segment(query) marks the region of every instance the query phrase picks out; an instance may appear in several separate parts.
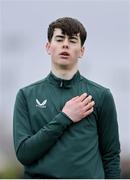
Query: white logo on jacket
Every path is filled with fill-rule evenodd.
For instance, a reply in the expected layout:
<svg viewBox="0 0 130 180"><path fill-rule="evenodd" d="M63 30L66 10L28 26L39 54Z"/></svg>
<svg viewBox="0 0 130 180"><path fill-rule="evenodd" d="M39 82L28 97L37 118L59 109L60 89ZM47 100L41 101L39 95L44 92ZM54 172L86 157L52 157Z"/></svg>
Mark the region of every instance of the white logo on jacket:
<svg viewBox="0 0 130 180"><path fill-rule="evenodd" d="M37 98L36 100L36 107L42 108L46 108L47 99L45 99L41 104Z"/></svg>

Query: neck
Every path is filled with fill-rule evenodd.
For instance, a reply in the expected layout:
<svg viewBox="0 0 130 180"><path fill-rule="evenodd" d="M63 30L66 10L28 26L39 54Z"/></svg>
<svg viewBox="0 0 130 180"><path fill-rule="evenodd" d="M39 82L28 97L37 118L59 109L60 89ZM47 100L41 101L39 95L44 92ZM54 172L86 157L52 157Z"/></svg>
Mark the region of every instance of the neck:
<svg viewBox="0 0 130 180"><path fill-rule="evenodd" d="M53 65L51 70L54 75L59 78L66 80L70 80L78 70L77 66L73 67L75 68L69 69L58 69L55 67Z"/></svg>

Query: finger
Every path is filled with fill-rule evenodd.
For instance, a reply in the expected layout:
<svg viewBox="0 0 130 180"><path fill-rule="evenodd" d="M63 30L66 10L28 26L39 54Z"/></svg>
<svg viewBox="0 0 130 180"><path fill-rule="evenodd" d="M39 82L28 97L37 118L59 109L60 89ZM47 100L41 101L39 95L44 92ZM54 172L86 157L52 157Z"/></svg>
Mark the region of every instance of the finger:
<svg viewBox="0 0 130 180"><path fill-rule="evenodd" d="M93 107L84 113L84 117L85 117L89 115L93 112L94 108Z"/></svg>
<svg viewBox="0 0 130 180"><path fill-rule="evenodd" d="M83 94L79 96L78 100L81 101L82 101L87 97L87 93L83 93Z"/></svg>
<svg viewBox="0 0 130 180"><path fill-rule="evenodd" d="M86 111L92 108L95 104L95 102L93 101L89 103L84 107L84 109L82 110Z"/></svg>
<svg viewBox="0 0 130 180"><path fill-rule="evenodd" d="M90 94L89 96L85 98L82 102L83 102L83 105L85 105L89 103L90 101L91 103L92 97Z"/></svg>

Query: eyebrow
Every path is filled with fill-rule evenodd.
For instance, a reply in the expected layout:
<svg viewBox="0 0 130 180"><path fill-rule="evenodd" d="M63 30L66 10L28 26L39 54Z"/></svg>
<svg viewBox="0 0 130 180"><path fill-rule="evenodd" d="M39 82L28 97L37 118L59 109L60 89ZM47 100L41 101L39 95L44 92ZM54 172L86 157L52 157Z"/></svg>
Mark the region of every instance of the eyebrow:
<svg viewBox="0 0 130 180"><path fill-rule="evenodd" d="M55 38L64 38L66 36L62 35L56 35Z"/></svg>
<svg viewBox="0 0 130 180"><path fill-rule="evenodd" d="M75 36L71 35L73 36L69 36L69 39L73 39L78 40L78 37L74 35ZM65 38L65 36L63 35L56 35L55 38Z"/></svg>

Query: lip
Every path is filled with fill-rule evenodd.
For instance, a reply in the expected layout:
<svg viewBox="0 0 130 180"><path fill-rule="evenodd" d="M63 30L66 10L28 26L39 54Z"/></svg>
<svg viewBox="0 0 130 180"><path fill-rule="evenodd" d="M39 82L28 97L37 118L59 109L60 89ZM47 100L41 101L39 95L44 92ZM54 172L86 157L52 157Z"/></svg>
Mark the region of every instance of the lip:
<svg viewBox="0 0 130 180"><path fill-rule="evenodd" d="M68 52L64 51L62 52L58 55L65 57L69 57L70 55Z"/></svg>

